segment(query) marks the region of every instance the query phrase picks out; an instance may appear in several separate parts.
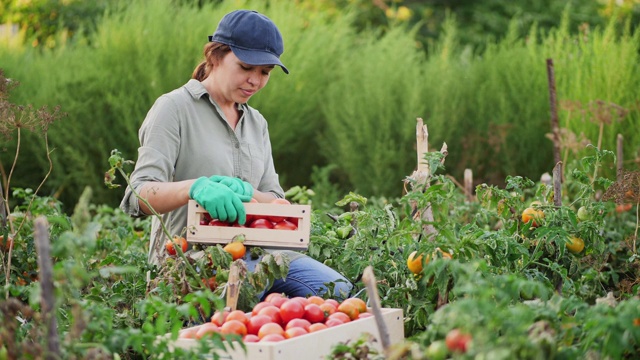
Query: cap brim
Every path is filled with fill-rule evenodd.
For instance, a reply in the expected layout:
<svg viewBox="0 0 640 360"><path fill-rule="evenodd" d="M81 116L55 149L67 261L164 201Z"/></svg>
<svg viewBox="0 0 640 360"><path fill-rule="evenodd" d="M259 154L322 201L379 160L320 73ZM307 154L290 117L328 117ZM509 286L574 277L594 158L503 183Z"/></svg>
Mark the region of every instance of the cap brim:
<svg viewBox="0 0 640 360"><path fill-rule="evenodd" d="M247 50L232 46L230 47L236 57L242 61L247 64L256 66L271 65L275 65L280 66L285 73L289 74L288 70L282 63L277 56L271 53L267 52L252 50Z"/></svg>

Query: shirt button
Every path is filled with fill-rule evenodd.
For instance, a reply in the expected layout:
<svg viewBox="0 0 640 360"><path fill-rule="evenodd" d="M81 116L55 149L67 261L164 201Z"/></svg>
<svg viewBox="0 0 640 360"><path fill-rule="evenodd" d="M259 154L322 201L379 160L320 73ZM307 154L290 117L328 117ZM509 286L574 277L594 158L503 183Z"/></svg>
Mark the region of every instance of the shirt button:
<svg viewBox="0 0 640 360"><path fill-rule="evenodd" d="M236 150L237 149L240 147L239 144L236 143L235 146Z"/></svg>

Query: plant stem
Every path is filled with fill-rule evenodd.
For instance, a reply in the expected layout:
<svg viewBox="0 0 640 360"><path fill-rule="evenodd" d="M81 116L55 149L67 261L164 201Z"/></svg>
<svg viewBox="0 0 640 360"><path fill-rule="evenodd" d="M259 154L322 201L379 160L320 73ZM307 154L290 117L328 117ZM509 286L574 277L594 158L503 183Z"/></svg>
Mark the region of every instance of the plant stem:
<svg viewBox="0 0 640 360"><path fill-rule="evenodd" d="M124 171L121 166L118 166L117 169L120 173L131 190L134 195L138 200L143 202L151 211L153 215L157 217L163 230L163 232L167 238L167 239L171 240L172 236L169 232L161 216L151 205L147 200L139 195L137 191L131 186L130 179ZM187 268L197 280L200 276L197 272L192 266L182 251L182 248L179 246L174 246L176 252L183 260Z"/></svg>

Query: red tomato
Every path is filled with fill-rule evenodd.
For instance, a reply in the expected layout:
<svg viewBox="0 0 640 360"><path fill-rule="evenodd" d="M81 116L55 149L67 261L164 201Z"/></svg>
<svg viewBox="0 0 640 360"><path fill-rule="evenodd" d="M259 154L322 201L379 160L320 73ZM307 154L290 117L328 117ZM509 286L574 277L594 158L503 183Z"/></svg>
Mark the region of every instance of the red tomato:
<svg viewBox="0 0 640 360"><path fill-rule="evenodd" d="M360 313L358 317L358 319L361 319L371 317L373 316L373 314L368 312L363 312L365 313Z"/></svg>
<svg viewBox="0 0 640 360"><path fill-rule="evenodd" d="M291 222L283 219L283 220L274 224L274 229L281 230L297 230L297 226Z"/></svg>
<svg viewBox="0 0 640 360"><path fill-rule="evenodd" d="M211 320L212 323L218 326L221 326L226 320L230 312L226 310L222 310L224 311L217 311L212 315Z"/></svg>
<svg viewBox="0 0 640 360"><path fill-rule="evenodd" d="M307 298L298 296L297 297L293 297L292 300L294 300L299 301L303 306L307 306L305 305L309 304L309 300Z"/></svg>
<svg viewBox="0 0 640 360"><path fill-rule="evenodd" d="M282 296L280 297L275 297L269 301L272 303L272 304L280 308L282 305L284 303L290 300L286 297L282 297Z"/></svg>
<svg viewBox="0 0 640 360"><path fill-rule="evenodd" d="M285 220L287 220L296 226L296 229L299 225L299 218L295 217L289 217Z"/></svg>
<svg viewBox="0 0 640 360"><path fill-rule="evenodd" d="M212 219L209 223L208 225L211 226L215 226L228 227L231 225L227 222L216 219Z"/></svg>
<svg viewBox="0 0 640 360"><path fill-rule="evenodd" d="M320 306L316 304L310 303L304 307L304 318L310 322L311 323L325 322L325 315L324 311L320 308Z"/></svg>
<svg viewBox="0 0 640 360"><path fill-rule="evenodd" d="M249 320L247 324L247 330L248 334L252 334L257 335L261 327L266 324L271 322L272 321L270 316L266 315L252 315Z"/></svg>
<svg viewBox="0 0 640 360"><path fill-rule="evenodd" d="M183 237L173 236L175 237L171 240L167 240L165 244L165 248L169 255L173 256L177 254L175 247L176 246L180 247L181 248L183 253L187 251L188 245L188 244L185 238Z"/></svg>
<svg viewBox="0 0 640 360"><path fill-rule="evenodd" d="M299 318L297 319L293 319L286 324L285 329L286 330L293 327L301 327L308 331L311 324L309 321L303 318Z"/></svg>
<svg viewBox="0 0 640 360"><path fill-rule="evenodd" d="M273 204L290 205L290 201L286 200L287 199L276 198L269 203ZM285 217L272 215L274 216L268 216L267 219L275 223L277 223L282 221L287 218Z"/></svg>
<svg viewBox="0 0 640 360"><path fill-rule="evenodd" d="M282 320L282 324L286 324L293 319L302 318L305 313L305 309L300 302L292 299L287 299L280 307L280 316Z"/></svg>
<svg viewBox="0 0 640 360"><path fill-rule="evenodd" d="M447 347L450 351L457 351L463 353L467 351L468 345L472 338L469 334L462 333L461 330L456 328L449 331L445 338L445 342Z"/></svg>
<svg viewBox="0 0 640 360"><path fill-rule="evenodd" d="M282 324L282 319L280 313L280 309L274 305L270 305L263 308L257 313L261 315L266 315L272 318L272 322L279 324Z"/></svg>
<svg viewBox="0 0 640 360"><path fill-rule="evenodd" d="M333 314L332 314L327 317L327 321L334 318L338 319L346 323L351 321L350 317L346 314L338 311Z"/></svg>
<svg viewBox="0 0 640 360"><path fill-rule="evenodd" d="M324 324L328 327L332 327L344 324L344 322L339 319L335 318L330 318L332 319L327 319L325 323Z"/></svg>
<svg viewBox="0 0 640 360"><path fill-rule="evenodd" d="M271 302L267 301L262 301L255 305L253 309L252 310L252 315L257 315L262 308L273 305Z"/></svg>
<svg viewBox="0 0 640 360"><path fill-rule="evenodd" d="M270 293L265 297L265 301L270 302L272 301L272 299L280 297L280 298L285 297L287 297L284 294L280 293Z"/></svg>
<svg viewBox="0 0 640 360"><path fill-rule="evenodd" d="M255 219L249 226L250 228L267 229L273 229L274 226L272 222L266 219Z"/></svg>

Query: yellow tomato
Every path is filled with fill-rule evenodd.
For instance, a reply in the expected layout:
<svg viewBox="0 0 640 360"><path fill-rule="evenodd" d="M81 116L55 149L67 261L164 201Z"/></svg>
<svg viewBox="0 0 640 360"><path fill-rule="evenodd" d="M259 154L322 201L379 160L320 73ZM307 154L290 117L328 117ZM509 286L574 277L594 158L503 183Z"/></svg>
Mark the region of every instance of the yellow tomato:
<svg viewBox="0 0 640 360"><path fill-rule="evenodd" d="M422 272L423 268L422 260L423 256L422 254L418 255L417 251L413 251L409 256L407 260L407 265L410 271L415 274L418 274ZM433 257L438 257L437 253L438 251L443 259L452 259L452 255L450 253L443 251L439 248L436 248L434 252L430 255L425 258L425 264L428 264L432 256Z"/></svg>
<svg viewBox="0 0 640 360"><path fill-rule="evenodd" d="M583 240L577 237L569 237L569 241L566 244L567 249L572 253L577 254L583 251L585 245Z"/></svg>

